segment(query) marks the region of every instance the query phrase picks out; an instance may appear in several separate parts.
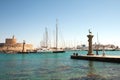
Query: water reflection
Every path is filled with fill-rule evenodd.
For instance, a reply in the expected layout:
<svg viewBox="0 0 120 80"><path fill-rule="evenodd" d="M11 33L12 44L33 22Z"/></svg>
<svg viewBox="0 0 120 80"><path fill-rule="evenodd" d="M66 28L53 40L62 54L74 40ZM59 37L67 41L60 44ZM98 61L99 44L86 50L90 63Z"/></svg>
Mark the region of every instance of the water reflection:
<svg viewBox="0 0 120 80"><path fill-rule="evenodd" d="M88 70L87 76L80 78L82 79L95 80L99 80L103 79L106 80L102 75L98 74L94 66L94 62L93 61L89 61L88 64L89 69Z"/></svg>
<svg viewBox="0 0 120 80"><path fill-rule="evenodd" d="M90 77L98 74L95 73L96 71L94 67L94 62L93 61L89 61L88 64L88 69L89 67L87 76L91 76Z"/></svg>
<svg viewBox="0 0 120 80"><path fill-rule="evenodd" d="M94 65L94 61L88 61L88 69L86 75L80 77L74 78L69 79L72 80L108 80L100 74L97 73L97 70Z"/></svg>

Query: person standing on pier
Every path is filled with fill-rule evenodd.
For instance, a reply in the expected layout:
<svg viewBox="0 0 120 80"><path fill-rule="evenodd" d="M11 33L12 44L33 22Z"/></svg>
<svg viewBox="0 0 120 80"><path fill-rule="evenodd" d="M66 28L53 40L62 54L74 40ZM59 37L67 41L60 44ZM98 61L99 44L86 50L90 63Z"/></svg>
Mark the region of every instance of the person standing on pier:
<svg viewBox="0 0 120 80"><path fill-rule="evenodd" d="M105 56L105 46L103 46L103 56Z"/></svg>
<svg viewBox="0 0 120 80"><path fill-rule="evenodd" d="M98 53L99 44L98 46L95 42L95 45L96 55L100 55Z"/></svg>
<svg viewBox="0 0 120 80"><path fill-rule="evenodd" d="M100 55L98 53L98 50L96 50L96 55Z"/></svg>

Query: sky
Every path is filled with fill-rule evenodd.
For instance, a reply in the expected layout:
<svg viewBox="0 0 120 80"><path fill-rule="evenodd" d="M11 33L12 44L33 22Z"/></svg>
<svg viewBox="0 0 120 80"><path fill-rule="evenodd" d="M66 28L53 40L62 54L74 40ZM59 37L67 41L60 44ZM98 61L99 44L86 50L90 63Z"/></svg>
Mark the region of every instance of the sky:
<svg viewBox="0 0 120 80"><path fill-rule="evenodd" d="M34 47L38 47L40 46L40 42L43 40L45 31L45 27L47 27L48 31L48 35L50 44L54 44L55 35L56 19L58 19L58 28L59 36L58 41L61 46L73 46L83 44L88 44L88 39L87 37L89 28L91 30L93 35L94 35L93 39L93 43L97 42L97 35L98 33L98 37L99 43L104 44L114 44L120 46L120 0L0 0L0 41L1 43L5 42L5 38L10 38L14 35L17 39L18 42L23 42L24 39L26 42L34 45Z"/></svg>

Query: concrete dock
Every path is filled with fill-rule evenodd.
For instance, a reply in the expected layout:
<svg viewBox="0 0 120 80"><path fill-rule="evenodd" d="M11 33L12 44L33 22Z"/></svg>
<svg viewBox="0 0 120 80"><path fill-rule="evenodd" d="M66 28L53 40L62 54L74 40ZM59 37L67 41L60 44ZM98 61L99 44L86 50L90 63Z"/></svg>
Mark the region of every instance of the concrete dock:
<svg viewBox="0 0 120 80"><path fill-rule="evenodd" d="M71 59L75 59L86 60L96 61L109 62L120 63L120 56L110 56L104 55L106 56L100 55L71 55Z"/></svg>

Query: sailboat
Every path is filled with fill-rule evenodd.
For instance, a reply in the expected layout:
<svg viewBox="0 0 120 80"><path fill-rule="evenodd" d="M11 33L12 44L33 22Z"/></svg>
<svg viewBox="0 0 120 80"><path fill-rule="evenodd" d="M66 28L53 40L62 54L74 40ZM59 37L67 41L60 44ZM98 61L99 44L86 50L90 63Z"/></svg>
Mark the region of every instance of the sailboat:
<svg viewBox="0 0 120 80"><path fill-rule="evenodd" d="M36 52L43 53L51 53L53 51L49 50L48 45L48 33L47 28L45 28L45 32L44 39L41 43L41 48Z"/></svg>
<svg viewBox="0 0 120 80"><path fill-rule="evenodd" d="M66 51L62 49L58 49L58 29L57 18L56 20L56 46L55 46L53 51L51 52L56 53L64 53Z"/></svg>

